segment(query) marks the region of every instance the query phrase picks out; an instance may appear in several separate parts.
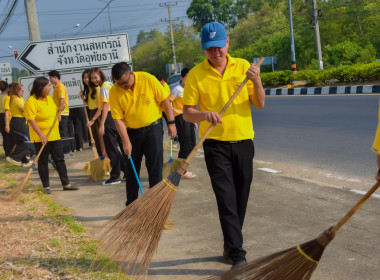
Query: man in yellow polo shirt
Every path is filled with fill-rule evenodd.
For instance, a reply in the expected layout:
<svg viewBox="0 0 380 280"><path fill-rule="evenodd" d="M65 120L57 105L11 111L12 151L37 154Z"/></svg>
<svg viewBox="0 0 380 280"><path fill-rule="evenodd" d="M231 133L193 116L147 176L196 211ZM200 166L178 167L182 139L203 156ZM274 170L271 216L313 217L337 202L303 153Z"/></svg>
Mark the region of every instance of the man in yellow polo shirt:
<svg viewBox="0 0 380 280"><path fill-rule="evenodd" d="M116 63L112 68L112 77L115 82L110 91L109 102L112 116L123 142L123 150L129 159L131 155L138 174L140 173L141 163L143 155L145 156L145 161L149 177L149 186L152 187L162 180L163 156L163 131L161 101L165 104L168 120L168 134L173 139L177 133L175 125L174 116L168 97L169 95L155 77L145 72L133 72L128 64L124 62ZM139 187L129 160L127 162L126 185L127 198L126 205L128 205L137 199Z"/></svg>
<svg viewBox="0 0 380 280"><path fill-rule="evenodd" d="M379 120L378 121L378 125L375 138L371 149L373 149L371 150L377 154L377 162L378 170L376 176L376 180L380 180L380 102L379 104L379 111L378 116Z"/></svg>
<svg viewBox="0 0 380 280"><path fill-rule="evenodd" d="M48 73L50 81L54 86L53 95L53 99L57 107L63 110L61 114L61 120L59 124L59 132L62 139L61 142L64 155L67 157L71 156L71 152L70 141L64 139L69 137L68 129L69 111L68 99L67 92L66 88L60 80L61 76L59 72L55 70L53 70Z"/></svg>
<svg viewBox="0 0 380 280"><path fill-rule="evenodd" d="M203 62L196 66L188 73L183 96L183 116L186 121L195 123L200 122L200 128L199 133L201 137L212 122L217 124L203 144L206 163L217 202L220 222L224 238L224 247L223 256L226 261L234 266L240 265L246 262L246 252L243 248L243 241L242 230L253 174L253 168L254 146L253 141L254 133L252 124L251 103L258 109L263 108L265 101L265 93L262 86L258 68L244 59L234 58L228 55L229 38L223 25L216 22L210 22L203 27L201 33L201 43L206 57ZM249 80L222 117L218 114L247 75Z"/></svg>

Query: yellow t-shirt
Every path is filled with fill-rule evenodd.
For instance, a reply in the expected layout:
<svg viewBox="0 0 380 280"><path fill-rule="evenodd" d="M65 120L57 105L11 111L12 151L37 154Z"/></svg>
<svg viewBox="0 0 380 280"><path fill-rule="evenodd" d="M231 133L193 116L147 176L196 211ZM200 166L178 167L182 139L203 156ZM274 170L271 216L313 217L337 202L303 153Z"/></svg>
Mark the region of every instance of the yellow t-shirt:
<svg viewBox="0 0 380 280"><path fill-rule="evenodd" d="M96 93L95 93L94 98L93 100L91 96L92 92L92 89L89 89L88 104L88 108L91 110L97 109L98 108L100 92L100 88L99 86L95 88Z"/></svg>
<svg viewBox="0 0 380 280"><path fill-rule="evenodd" d="M380 101L379 103L379 108L378 119L379 117L378 124L376 134L372 147L371 146L372 151L378 154L380 154Z"/></svg>
<svg viewBox="0 0 380 280"><path fill-rule="evenodd" d="M208 62L207 58L201 63L194 67L188 74L183 95L183 105L198 105L200 111L215 111L220 112L246 76L245 74L250 66L249 62L243 59L237 58L233 58L227 54L228 62L223 76ZM224 114L222 118L223 124L217 124L210 133L207 138L222 141L236 141L249 139L253 139L254 135L251 112L251 104L248 96L255 94L252 81L248 81ZM211 124L206 121L201 121L200 126L199 135L202 136Z"/></svg>
<svg viewBox="0 0 380 280"><path fill-rule="evenodd" d="M24 107L24 98L13 95L11 98L12 98L11 102L10 103L10 111L13 117L24 117L24 112L20 109Z"/></svg>
<svg viewBox="0 0 380 280"><path fill-rule="evenodd" d="M8 95L5 93L1 93L0 96L0 113L4 113L5 111L4 104L5 106L4 102L5 104L5 99L6 99Z"/></svg>
<svg viewBox="0 0 380 280"><path fill-rule="evenodd" d="M181 115L183 112L183 95L184 87L181 85L183 84L179 84L173 88L172 89L169 98L170 99L175 116Z"/></svg>
<svg viewBox="0 0 380 280"><path fill-rule="evenodd" d="M125 90L116 84L111 88L109 101L113 119L122 119L127 127L134 128L139 128L147 126L158 119L162 118L162 112L160 104L163 101L169 96L169 92L165 91L163 87L157 79L151 74L144 72L133 72L135 79L133 90Z"/></svg>
<svg viewBox="0 0 380 280"><path fill-rule="evenodd" d="M100 96L98 106L98 108L102 108L103 107L103 103L109 103L109 99L110 91L112 87L112 83L106 81L101 85L100 90ZM108 111L111 111L110 107Z"/></svg>
<svg viewBox="0 0 380 280"><path fill-rule="evenodd" d="M10 96L6 96L4 103L4 109L9 111L9 122L11 119L12 115L10 111Z"/></svg>
<svg viewBox="0 0 380 280"><path fill-rule="evenodd" d="M53 124L57 114L57 107L54 101L50 96L46 96L46 100L41 99L37 99L33 93L28 99L25 103L25 116L26 120L35 120L42 133L46 136ZM57 121L48 139L50 141L55 141L61 139L59 131L59 122ZM29 128L31 142L41 142L41 139L31 126Z"/></svg>
<svg viewBox="0 0 380 280"><path fill-rule="evenodd" d="M168 92L170 96L170 88L166 82L162 83L164 84L160 84L164 87L164 90ZM161 110L165 112L166 112L166 109L164 104L162 101L161 106Z"/></svg>
<svg viewBox="0 0 380 280"><path fill-rule="evenodd" d="M69 115L69 109L67 93L66 87L64 86L62 82L60 82L56 85L55 85L53 93L53 99L57 107L59 108L60 100L62 98L64 99L65 107L65 108L60 115L67 116Z"/></svg>

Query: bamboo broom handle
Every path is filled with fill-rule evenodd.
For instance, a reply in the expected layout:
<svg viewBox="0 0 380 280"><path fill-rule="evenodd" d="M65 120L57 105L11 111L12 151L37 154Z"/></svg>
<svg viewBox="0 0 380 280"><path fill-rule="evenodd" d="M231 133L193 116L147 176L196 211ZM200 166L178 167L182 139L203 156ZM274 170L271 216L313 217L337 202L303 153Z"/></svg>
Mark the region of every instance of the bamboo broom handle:
<svg viewBox="0 0 380 280"><path fill-rule="evenodd" d="M82 96L81 98L83 103L86 119L88 124L89 120L87 112L86 105L86 104ZM91 129L91 127L88 128L91 140L91 143L94 144L94 140L93 135ZM80 89L82 92L82 86L80 83Z"/></svg>
<svg viewBox="0 0 380 280"><path fill-rule="evenodd" d="M333 227L331 231L335 234L359 209L368 199L379 187L380 185L380 180L377 181L377 182L357 203L338 223Z"/></svg>
<svg viewBox="0 0 380 280"><path fill-rule="evenodd" d="M206 131L202 137L193 149L192 151L186 159L186 162L190 162L190 161L202 144L211 131L216 125L215 123L212 123ZM225 113L228 108L232 103L241 90L245 85L248 80L247 76L243 81L239 86L235 92L219 113L220 117ZM264 57L261 57L259 61L259 62L255 65L259 67L264 60Z"/></svg>

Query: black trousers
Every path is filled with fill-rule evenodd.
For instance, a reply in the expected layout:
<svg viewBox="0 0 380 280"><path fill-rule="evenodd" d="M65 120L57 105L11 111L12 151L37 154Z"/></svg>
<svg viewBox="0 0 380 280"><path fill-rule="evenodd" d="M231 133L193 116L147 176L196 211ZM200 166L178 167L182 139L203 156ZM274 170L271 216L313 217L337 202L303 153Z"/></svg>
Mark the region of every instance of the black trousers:
<svg viewBox="0 0 380 280"><path fill-rule="evenodd" d="M25 142L26 141L22 135L25 135L23 136L29 137L29 134L28 129L26 125L26 121L24 117L12 117L10 124L10 128L13 141L13 142L16 146L9 156L13 159L19 162L27 163L29 161L25 158L27 154L30 150L28 146ZM21 133L21 135L19 134L17 133Z"/></svg>
<svg viewBox="0 0 380 280"><path fill-rule="evenodd" d="M10 153L13 147L13 141L11 133L7 133L5 130L5 113L0 113L0 133L2 134L3 142L3 148L5 153L5 157L9 156Z"/></svg>
<svg viewBox="0 0 380 280"><path fill-rule="evenodd" d="M196 139L195 135L194 124L190 122L186 122L183 118L182 114L175 117L175 122L177 130L178 138L178 140L180 144L180 149L178 154L178 158L186 159L188 155L189 155L196 144Z"/></svg>
<svg viewBox="0 0 380 280"><path fill-rule="evenodd" d="M91 129L95 144L99 157L104 154L105 151L102 150L102 146L100 142L99 127L100 120L101 116L99 117L98 117L91 127ZM93 110L89 110L89 120L91 120L96 113L97 111L97 109L91 109Z"/></svg>
<svg viewBox="0 0 380 280"><path fill-rule="evenodd" d="M105 133L103 137L104 142L107 155L109 157L112 170L111 169L110 175L110 179L116 179L120 178L121 170L126 174L126 163L123 150L122 140L117 131L115 123L109 111L105 123ZM121 152L117 149L119 145Z"/></svg>
<svg viewBox="0 0 380 280"><path fill-rule="evenodd" d="M63 140L61 142L63 153L66 154L70 152L71 151L70 142L71 141L65 140L65 139L69 138L68 127L68 122L69 116L61 116L61 120L59 123L59 131L60 135Z"/></svg>
<svg viewBox="0 0 380 280"><path fill-rule="evenodd" d="M218 209L220 222L224 239L224 250L235 263L245 258L246 252L242 247L243 243L242 229L244 221L250 191L250 187L252 180L253 170L254 145L252 140L246 140L236 143L225 142L212 140L207 140L203 143L206 164L211 180L212 185L216 198Z"/></svg>
<svg viewBox="0 0 380 280"><path fill-rule="evenodd" d="M132 153L131 155L138 175L140 175L142 157L145 156L145 162L149 178L149 187L151 188L162 180L163 156L163 125L161 120L160 122L152 126L139 130L127 129L128 135L132 145ZM138 198L139 187L136 178L129 160L128 159L126 166L127 166L126 183L126 190L127 198L126 205L128 205Z"/></svg>
<svg viewBox="0 0 380 280"><path fill-rule="evenodd" d="M68 175L61 144L61 139L56 141L49 141L44 148L38 160L38 171L43 187L45 188L50 186L49 179L48 159L50 154L56 166L56 169L58 173L63 187L68 185L69 183ZM34 143L37 153L41 148L43 143L39 142Z"/></svg>
<svg viewBox="0 0 380 280"><path fill-rule="evenodd" d="M72 124L71 131L72 129L71 133L69 133L70 137L74 137L75 139L71 141L71 149L74 150L78 150L83 148L83 144L84 138L85 128L87 128L85 118L84 111L83 107L79 107L77 108L70 108L69 118L69 122L73 123Z"/></svg>

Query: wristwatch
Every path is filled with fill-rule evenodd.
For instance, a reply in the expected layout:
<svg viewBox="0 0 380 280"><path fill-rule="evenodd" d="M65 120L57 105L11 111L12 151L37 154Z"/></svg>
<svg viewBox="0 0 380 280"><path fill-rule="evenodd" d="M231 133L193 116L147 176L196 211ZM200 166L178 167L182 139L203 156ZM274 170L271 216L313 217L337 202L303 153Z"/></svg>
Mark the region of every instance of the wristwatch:
<svg viewBox="0 0 380 280"><path fill-rule="evenodd" d="M171 121L166 122L169 124L175 124L175 120L173 120Z"/></svg>

